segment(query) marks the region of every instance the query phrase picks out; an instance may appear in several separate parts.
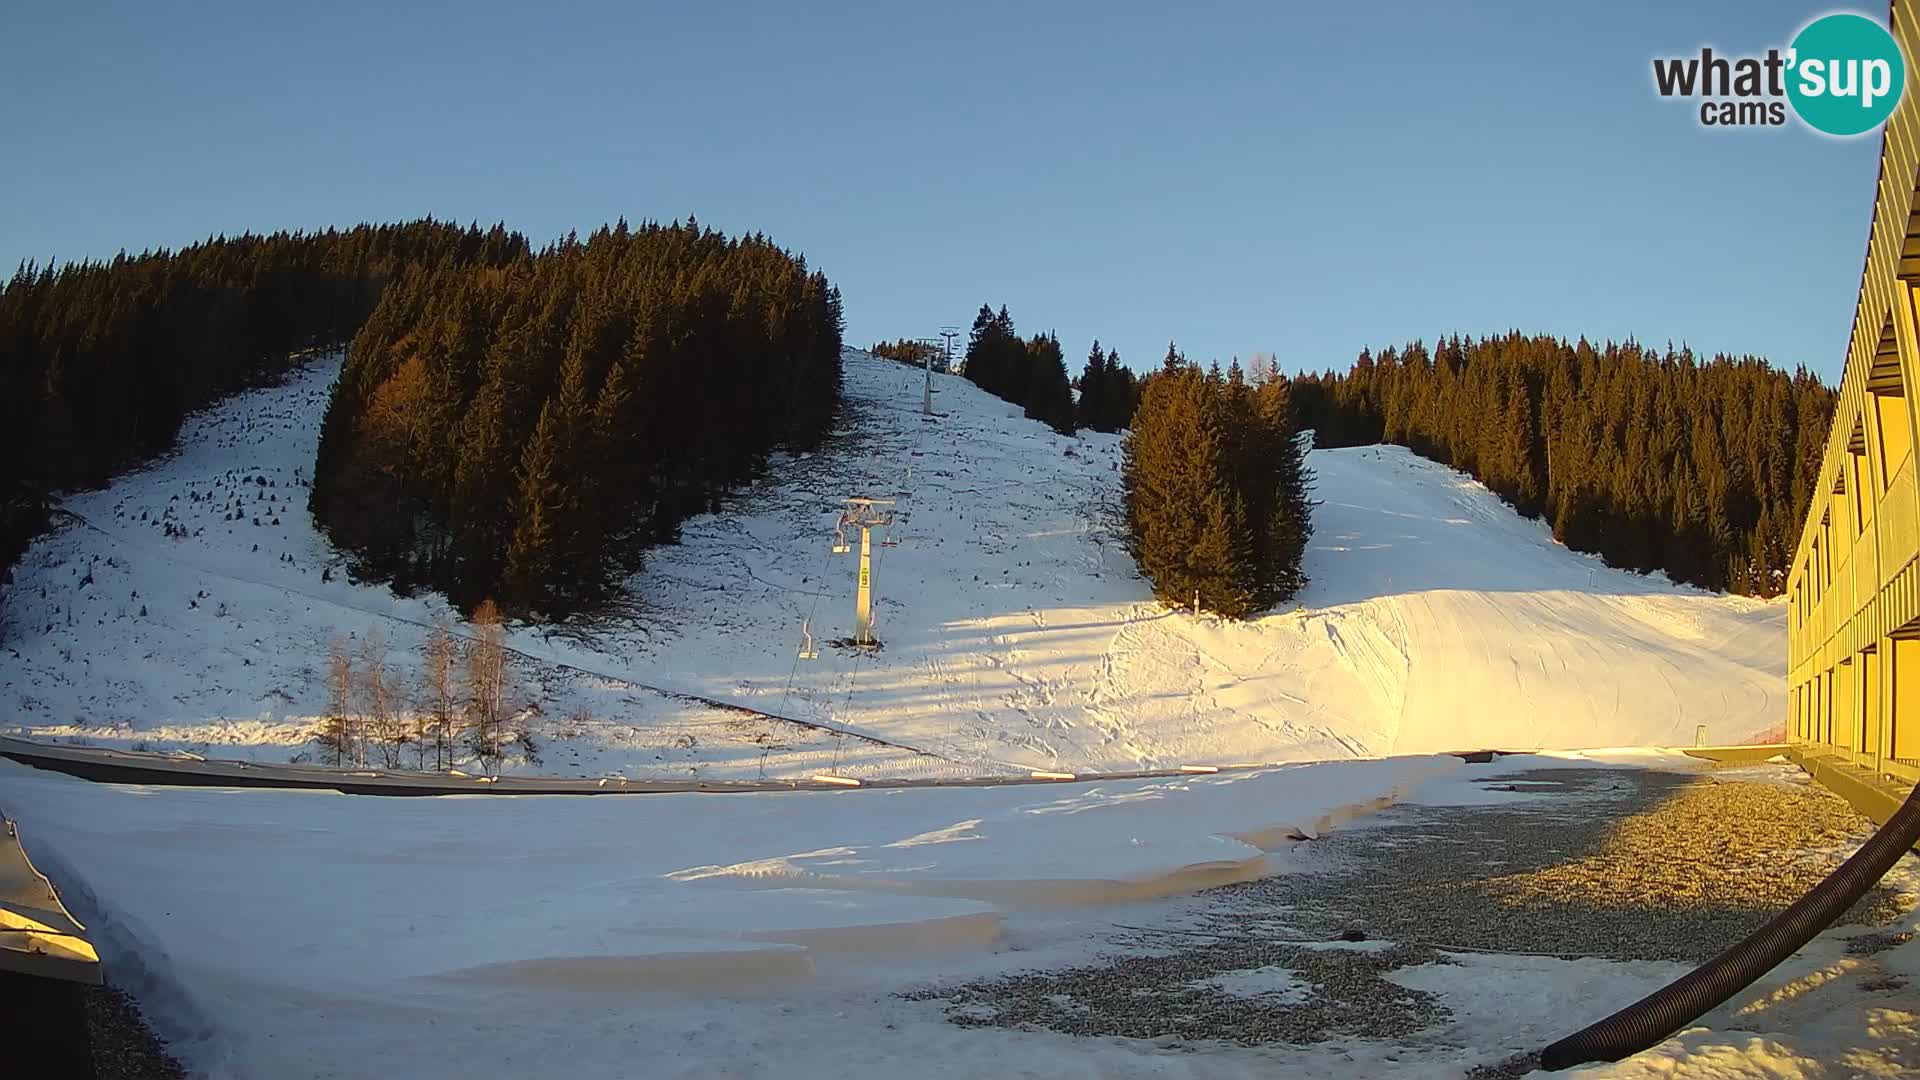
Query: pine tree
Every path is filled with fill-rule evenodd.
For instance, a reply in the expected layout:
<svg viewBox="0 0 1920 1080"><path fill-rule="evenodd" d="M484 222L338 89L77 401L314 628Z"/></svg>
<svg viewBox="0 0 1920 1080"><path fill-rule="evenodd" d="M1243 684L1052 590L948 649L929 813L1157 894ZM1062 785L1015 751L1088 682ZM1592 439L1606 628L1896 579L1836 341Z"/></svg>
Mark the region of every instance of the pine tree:
<svg viewBox="0 0 1920 1080"><path fill-rule="evenodd" d="M1267 463L1268 476L1263 480L1273 493L1264 503L1264 518L1257 555L1263 589L1260 599L1267 605L1289 600L1308 584L1302 563L1313 531L1310 496L1312 480L1294 422L1290 383L1283 378L1267 378L1253 394L1260 457Z"/></svg>
<svg viewBox="0 0 1920 1080"><path fill-rule="evenodd" d="M1182 364L1147 380L1123 448L1123 496L1132 554L1160 600L1170 606L1199 606L1232 618L1246 617L1293 595L1305 582L1300 564L1311 528L1305 472L1293 437L1284 381L1256 393L1234 369L1218 378Z"/></svg>
<svg viewBox="0 0 1920 1080"><path fill-rule="evenodd" d="M570 501L561 469L562 435L559 409L551 403L542 413L538 426L522 457L514 516L519 521L507 549L505 579L512 604L518 609L536 613L551 610L567 580L563 573L566 559L565 519Z"/></svg>
<svg viewBox="0 0 1920 1080"><path fill-rule="evenodd" d="M1027 343L1028 384L1025 395L1025 416L1048 423L1059 434L1072 435L1075 429L1075 407L1061 348L1057 337L1051 334L1037 335Z"/></svg>
<svg viewBox="0 0 1920 1080"><path fill-rule="evenodd" d="M1032 377L1028 344L1016 335L1012 319L1005 305L996 313L984 303L974 322L962 374L982 389L1014 404L1024 405Z"/></svg>
<svg viewBox="0 0 1920 1080"><path fill-rule="evenodd" d="M1097 339L1093 343L1079 380L1079 396L1076 406L1076 426L1103 431L1115 430L1107 426L1112 413L1110 378L1105 356Z"/></svg>
<svg viewBox="0 0 1920 1080"><path fill-rule="evenodd" d="M995 345L995 321L992 309L983 303L973 322L960 374L985 390L995 393L1002 382L1002 375L996 366L1001 357Z"/></svg>
<svg viewBox="0 0 1920 1080"><path fill-rule="evenodd" d="M1129 427L1138 404L1140 391L1139 382L1132 370L1123 366L1117 350L1110 349L1107 358L1106 369L1109 385L1103 430L1118 431Z"/></svg>

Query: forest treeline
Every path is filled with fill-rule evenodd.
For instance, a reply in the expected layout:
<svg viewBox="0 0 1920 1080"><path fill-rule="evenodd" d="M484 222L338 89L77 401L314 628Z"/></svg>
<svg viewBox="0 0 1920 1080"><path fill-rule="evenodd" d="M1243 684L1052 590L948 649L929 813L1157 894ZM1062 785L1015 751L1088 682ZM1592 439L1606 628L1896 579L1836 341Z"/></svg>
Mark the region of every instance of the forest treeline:
<svg viewBox="0 0 1920 1080"><path fill-rule="evenodd" d="M932 371L945 373L949 366L943 347L925 342L901 338L893 341L876 343L867 350L872 355L916 367L927 366L930 360Z"/></svg>
<svg viewBox="0 0 1920 1080"><path fill-rule="evenodd" d="M403 587L431 586L465 607L496 596L512 611L560 616L593 605L639 562L648 545L673 539L685 517L719 508L721 494L749 478L772 449L814 447L829 432L838 406L843 322L839 292L821 274L759 234L733 239L691 223L632 227L624 222L499 265L416 267L399 275L356 335L322 425L310 506L323 529L356 560L356 572Z"/></svg>
<svg viewBox="0 0 1920 1080"><path fill-rule="evenodd" d="M980 388L1024 409L1026 416L1046 423L1060 433L1071 435L1076 429L1075 403L1058 337L1048 332L1025 338L1020 337L1004 304L998 313L983 304L972 326L961 374Z"/></svg>
<svg viewBox="0 0 1920 1080"><path fill-rule="evenodd" d="M1130 550L1158 599L1170 606L1191 606L1236 619L1254 614L1292 597L1307 581L1301 564L1312 531L1309 476L1296 432L1291 387L1269 360L1247 376L1236 359L1223 374L1216 362L1205 372L1186 360L1171 342L1163 367L1145 378L1123 451L1123 500Z"/></svg>
<svg viewBox="0 0 1920 1080"><path fill-rule="evenodd" d="M959 372L981 389L1024 409L1028 418L1043 421L1063 435L1083 428L1113 433L1126 428L1139 401L1139 379L1119 361L1118 350L1102 350L1097 339L1078 378L1068 380L1068 366L1057 335L1049 332L1021 339L1004 304L996 312L990 304L980 304ZM947 359L938 345L901 338L872 345L870 354L919 367L931 358L934 371L947 371Z"/></svg>
<svg viewBox="0 0 1920 1080"><path fill-rule="evenodd" d="M961 374L979 387L1023 409L1027 417L1045 422L1062 434L1071 434L1079 427L1114 433L1126 427L1138 400L1135 375L1121 363L1117 352L1102 352L1096 340L1079 380L1070 380L1059 338L1050 332L1021 338L1005 305L997 312L983 303L972 326ZM1077 402L1074 393L1076 386L1081 391Z"/></svg>
<svg viewBox="0 0 1920 1080"><path fill-rule="evenodd" d="M1077 422L1080 427L1111 433L1122 431L1130 426L1140 401L1140 382L1133 371L1123 365L1117 350L1102 350L1099 341L1095 340L1075 385L1079 392L1076 408Z"/></svg>
<svg viewBox="0 0 1920 1080"><path fill-rule="evenodd" d="M1300 375L1292 383L1296 419L1324 448L1390 442L1469 473L1526 516L1546 518L1556 538L1575 550L1599 554L1612 566L1643 572L1661 570L1677 581L1763 597L1781 592L1817 473L1835 399L1834 392L1802 368L1790 375L1756 358L1716 356L1704 361L1685 348L1654 350L1633 342L1601 344L1516 333L1479 339L1454 335L1438 342L1362 352L1349 372Z"/></svg>
<svg viewBox="0 0 1920 1080"><path fill-rule="evenodd" d="M46 521L47 498L53 491L98 486L120 470L172 447L184 416L237 389L279 373L295 352L344 343L378 303L385 284L405 267L424 265L497 265L526 255L526 240L497 226L488 231L424 219L412 223L216 238L180 249L54 266L22 265L0 293L0 580Z"/></svg>

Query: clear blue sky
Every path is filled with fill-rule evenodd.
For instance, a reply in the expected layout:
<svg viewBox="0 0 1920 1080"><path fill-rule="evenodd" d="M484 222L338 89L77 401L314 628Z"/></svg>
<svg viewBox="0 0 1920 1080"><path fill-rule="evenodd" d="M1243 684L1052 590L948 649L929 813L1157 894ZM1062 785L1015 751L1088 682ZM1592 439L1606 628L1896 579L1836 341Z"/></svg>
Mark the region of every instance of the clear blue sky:
<svg viewBox="0 0 1920 1080"><path fill-rule="evenodd" d="M1171 337L1197 359L1272 350L1289 367L1345 366L1362 345L1507 328L1691 343L1702 351L1754 352L1837 376L1863 259L1879 139L1827 140L1801 127L1716 133L1700 128L1692 106L1655 97L1651 57L1779 45L1826 4L1760 2L1192 4L740 4L346 3L16 4L0 34L6 105L0 109L0 265L184 244L211 234L433 216L506 222L539 242L616 219L696 217L725 231L762 230L821 266L846 294L850 341L930 334L942 323L967 324L982 301L1008 304L1020 330L1057 329L1075 367L1096 335L1137 367L1155 364Z"/></svg>

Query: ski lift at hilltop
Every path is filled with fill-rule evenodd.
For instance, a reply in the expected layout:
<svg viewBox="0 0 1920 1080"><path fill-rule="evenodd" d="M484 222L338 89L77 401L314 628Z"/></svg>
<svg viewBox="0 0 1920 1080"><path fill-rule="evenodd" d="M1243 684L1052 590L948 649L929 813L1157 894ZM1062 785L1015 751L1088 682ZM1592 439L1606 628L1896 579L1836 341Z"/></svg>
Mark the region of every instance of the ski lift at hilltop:
<svg viewBox="0 0 1920 1080"><path fill-rule="evenodd" d="M810 620L803 620L802 637L798 653L798 659L805 660L817 659L818 655L817 647L813 636L810 630Z"/></svg>

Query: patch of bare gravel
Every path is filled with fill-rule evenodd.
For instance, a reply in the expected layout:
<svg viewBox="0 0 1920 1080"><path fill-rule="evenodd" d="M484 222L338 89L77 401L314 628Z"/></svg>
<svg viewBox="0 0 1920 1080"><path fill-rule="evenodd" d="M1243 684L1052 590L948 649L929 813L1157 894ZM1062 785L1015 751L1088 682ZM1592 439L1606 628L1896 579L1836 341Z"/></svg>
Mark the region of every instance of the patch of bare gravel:
<svg viewBox="0 0 1920 1080"><path fill-rule="evenodd" d="M1448 1016L1437 1000L1382 977L1400 966L1445 961L1446 950L1699 962L1756 929L1831 871L1873 831L1845 802L1787 771L1749 768L1684 775L1636 769L1536 770L1489 779L1489 789L1532 795L1497 804L1444 807L1406 806L1312 845L1313 869L1208 891L1190 920L1177 928L1139 928L1098 964L919 990L909 997L943 1001L952 1022L1138 1038L1301 1044L1349 1036L1402 1042ZM1283 996L1234 994L1217 985L1219 977L1277 967L1291 971L1305 992ZM1883 924L1912 901L1879 887L1843 916L1842 923ZM1327 948L1341 937L1365 939L1376 948Z"/></svg>
<svg viewBox="0 0 1920 1080"><path fill-rule="evenodd" d="M138 1006L129 996L110 986L89 988L85 996L88 1030L98 1080L181 1080L187 1075L182 1066L167 1053L163 1043L146 1024Z"/></svg>

